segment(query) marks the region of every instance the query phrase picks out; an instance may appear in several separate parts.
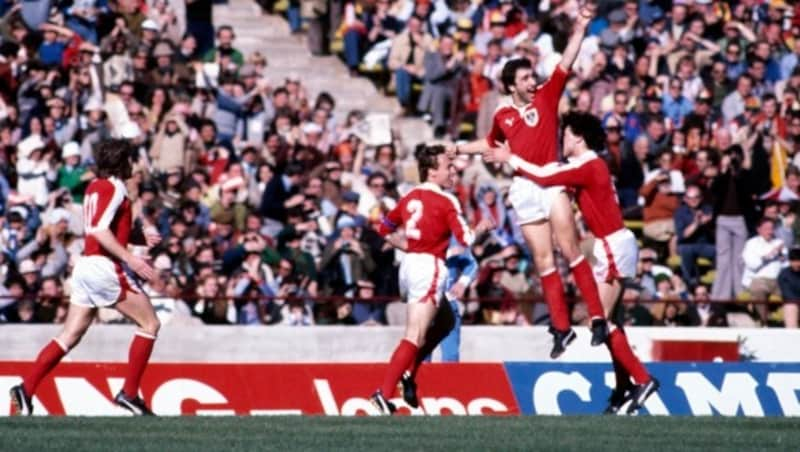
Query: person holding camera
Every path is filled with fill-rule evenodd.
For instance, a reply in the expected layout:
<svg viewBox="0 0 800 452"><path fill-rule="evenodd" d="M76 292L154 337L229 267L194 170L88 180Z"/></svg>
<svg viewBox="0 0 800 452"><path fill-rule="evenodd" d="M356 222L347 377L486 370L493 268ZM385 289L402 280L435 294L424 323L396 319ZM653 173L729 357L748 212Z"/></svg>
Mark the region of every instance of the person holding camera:
<svg viewBox="0 0 800 452"><path fill-rule="evenodd" d="M714 198L713 210L715 218L716 275L712 289L712 300L727 301L733 299L742 289L742 278L744 271L744 265L741 256L756 214L753 198L754 176L752 169L752 145L754 140L749 140L743 145L733 145L724 150L720 165L720 172L713 180L711 188Z"/></svg>
<svg viewBox="0 0 800 452"><path fill-rule="evenodd" d="M349 216L341 216L336 223L338 237L327 245L322 254L319 266L323 278L328 283L323 285L328 287L332 295L344 295L350 297L355 296L355 289L357 281L367 278L375 269L374 261L367 245L361 243L357 235L358 228L353 218Z"/></svg>

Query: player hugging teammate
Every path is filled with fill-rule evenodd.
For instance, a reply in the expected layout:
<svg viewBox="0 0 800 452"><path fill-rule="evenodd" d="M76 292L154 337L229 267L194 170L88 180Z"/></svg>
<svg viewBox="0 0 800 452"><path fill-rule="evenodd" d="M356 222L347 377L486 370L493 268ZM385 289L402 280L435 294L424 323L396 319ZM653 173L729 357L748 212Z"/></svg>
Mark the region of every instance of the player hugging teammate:
<svg viewBox="0 0 800 452"><path fill-rule="evenodd" d="M592 150L604 148L604 134L598 119L590 115L569 114L565 119L563 150L570 163L558 165L558 103L589 23L595 15L595 5L582 5L561 61L547 81L537 86L530 60L517 58L506 63L501 74L502 87L511 99L511 105L501 105L494 115L491 131L487 137L461 146L448 146L447 155L483 153L487 159L509 163L517 170L508 194L517 215L522 233L533 255L550 313L553 339L552 358L557 358L576 337L570 323L564 288L553 258L553 236L569 266L590 314L593 346L607 344L618 380L605 412L615 413L630 400L628 414L638 410L659 385L634 355L619 323L613 319L610 329L607 319L618 304L625 279L634 276L638 250L635 237L625 228L608 169ZM458 239L465 227L461 221L451 221L449 217L460 218L460 209L455 198L444 193L427 197L426 203L445 205L449 214L437 214L434 219L448 218L447 222L433 221L431 234L420 234L416 226L422 217L423 193L440 193L446 181L444 169L449 162L434 145L416 154L424 184L407 195L385 220L385 234L405 224L406 236L436 240L436 245L423 250L416 247L405 259L400 270L400 284L408 289L409 319L405 338L394 352L382 387L371 397L374 404L382 414L391 414L396 408L388 399L404 372L413 376L419 363L441 339L427 331L442 295L444 267L442 259L450 226ZM578 247L577 230L567 187L576 190L579 207L596 239L594 253L596 263L593 271ZM416 387L412 379L402 377L404 398L411 406L416 400ZM463 234L461 241L469 246L468 236ZM434 168L434 156L440 166Z"/></svg>

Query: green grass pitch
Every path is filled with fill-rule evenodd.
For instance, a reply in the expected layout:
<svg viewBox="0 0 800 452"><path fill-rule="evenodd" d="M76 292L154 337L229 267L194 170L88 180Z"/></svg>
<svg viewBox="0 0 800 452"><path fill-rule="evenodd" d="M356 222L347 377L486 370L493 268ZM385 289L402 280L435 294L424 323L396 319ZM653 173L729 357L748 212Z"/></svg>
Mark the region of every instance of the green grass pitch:
<svg viewBox="0 0 800 452"><path fill-rule="evenodd" d="M391 418L255 417L90 418L78 417L26 418L3 418L0 422L0 451L178 451L345 450L397 450L401 451L450 450L496 450L599 451L715 451L800 450L800 421L786 418L750 419L741 418L617 417L586 416L580 417L399 417Z"/></svg>

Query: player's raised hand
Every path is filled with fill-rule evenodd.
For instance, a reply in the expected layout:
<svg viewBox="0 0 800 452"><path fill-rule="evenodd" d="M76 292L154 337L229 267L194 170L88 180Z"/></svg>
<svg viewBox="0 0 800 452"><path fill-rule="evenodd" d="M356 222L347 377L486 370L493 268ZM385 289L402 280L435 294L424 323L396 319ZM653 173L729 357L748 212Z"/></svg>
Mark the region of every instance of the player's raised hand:
<svg viewBox="0 0 800 452"><path fill-rule="evenodd" d="M148 281L152 280L155 276L155 272L153 268L143 259L137 256L133 256L128 263L131 269L138 275L144 279Z"/></svg>

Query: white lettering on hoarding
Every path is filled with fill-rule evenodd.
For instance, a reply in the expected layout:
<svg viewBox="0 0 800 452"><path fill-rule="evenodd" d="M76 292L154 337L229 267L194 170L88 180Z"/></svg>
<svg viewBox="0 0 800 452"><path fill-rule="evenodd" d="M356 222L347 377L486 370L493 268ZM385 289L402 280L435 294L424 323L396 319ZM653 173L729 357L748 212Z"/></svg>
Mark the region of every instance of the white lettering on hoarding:
<svg viewBox="0 0 800 452"><path fill-rule="evenodd" d="M800 416L800 402L797 396L797 391L800 390L800 373L769 373L765 384L773 389L781 407L784 416Z"/></svg>
<svg viewBox="0 0 800 452"><path fill-rule="evenodd" d="M449 397L432 398L426 397L422 399L422 406L426 414L436 416L444 414L461 415L466 415L467 411L462 403L456 399Z"/></svg>
<svg viewBox="0 0 800 452"><path fill-rule="evenodd" d="M118 406L105 394L101 393L98 389L84 378L76 377L56 377L54 380L66 415L105 416L130 416L129 412ZM121 388L123 384L123 378L108 378L108 383L111 394L116 394Z"/></svg>
<svg viewBox="0 0 800 452"><path fill-rule="evenodd" d="M390 400L399 409L404 408L410 411L410 415L441 415L445 414L458 415L482 415L487 410L497 413L508 413L508 407L498 400L484 397L468 401L466 406L460 400L450 397L422 397L420 401L420 408L414 409L409 406L400 398L394 398ZM334 397L329 381L325 379L314 379L314 385L315 391L325 414L330 415L352 416L360 414L375 415L379 414L377 410L367 398L357 397L346 399L341 405L341 410Z"/></svg>
<svg viewBox="0 0 800 452"><path fill-rule="evenodd" d="M495 399L485 397L483 398L477 398L468 403L467 414L472 415L480 415L484 414L484 410L488 410L495 413L508 413L508 407L501 402Z"/></svg>
<svg viewBox="0 0 800 452"><path fill-rule="evenodd" d="M317 394L323 409L324 415L339 415L338 406L333 396L328 380L324 379L314 379L313 383L316 394Z"/></svg>
<svg viewBox="0 0 800 452"><path fill-rule="evenodd" d="M756 393L758 382L747 372L730 372L725 374L721 389L716 387L700 372L679 372L676 377L676 386L682 388L688 401L691 412L695 415L713 415L715 410L723 416L736 416L740 409L745 416L764 417L764 412Z"/></svg>
<svg viewBox="0 0 800 452"><path fill-rule="evenodd" d="M572 372L568 373L557 371L550 371L542 374L536 381L533 388L533 401L534 413L538 414L553 415L560 415L562 413L558 400L560 393L567 391L575 393L581 401L588 402L591 400L590 392L591 384L580 372Z"/></svg>
<svg viewBox="0 0 800 452"><path fill-rule="evenodd" d="M167 381L160 385L153 395L151 403L151 409L159 415L182 415L181 404L186 400L194 400L201 404L225 404L229 403L225 396L214 388L204 383L191 379L173 379ZM234 414L234 411L230 409L223 409L217 410L204 408L196 413L199 415L205 415L218 414L216 415Z"/></svg>

